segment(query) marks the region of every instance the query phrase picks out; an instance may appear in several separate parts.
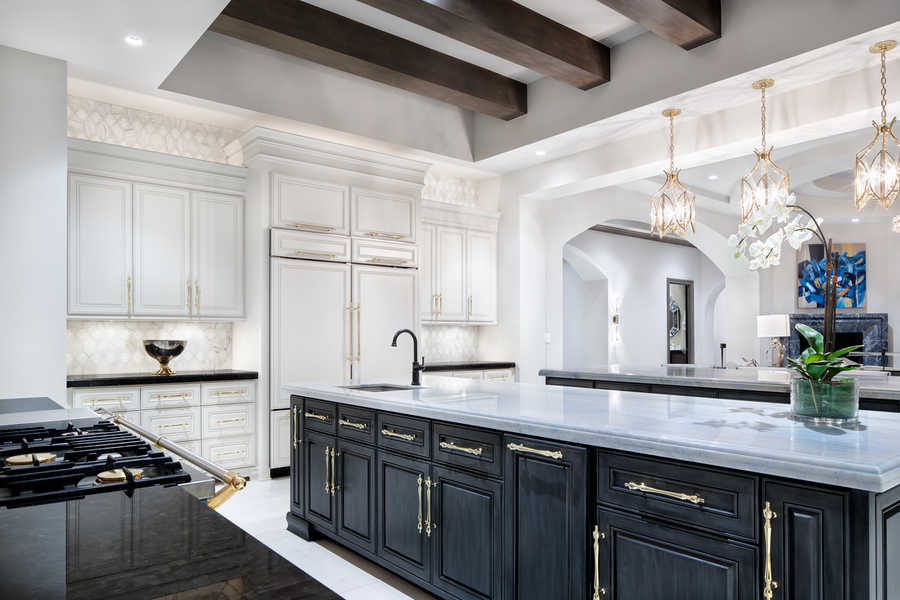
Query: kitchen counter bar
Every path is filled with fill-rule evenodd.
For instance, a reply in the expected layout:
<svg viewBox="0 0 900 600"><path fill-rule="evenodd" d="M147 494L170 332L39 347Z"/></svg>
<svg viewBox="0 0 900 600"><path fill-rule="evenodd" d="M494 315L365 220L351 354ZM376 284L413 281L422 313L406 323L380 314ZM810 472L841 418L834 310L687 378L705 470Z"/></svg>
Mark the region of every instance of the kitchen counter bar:
<svg viewBox="0 0 900 600"><path fill-rule="evenodd" d="M791 420L789 411L784 404L512 383L497 383L424 376L422 389L374 393L338 387L366 383L408 384L407 378L285 384L284 390L294 395L489 429L728 468L881 493L900 484L900 447L897 443L900 415L882 412L861 411L858 428L816 427Z"/></svg>
<svg viewBox="0 0 900 600"><path fill-rule="evenodd" d="M258 372L228 369L204 371L179 371L176 375L168 376L154 376L148 373L99 374L67 375L67 388L160 384L175 383L188 383L212 381L222 381L253 380L258 379Z"/></svg>

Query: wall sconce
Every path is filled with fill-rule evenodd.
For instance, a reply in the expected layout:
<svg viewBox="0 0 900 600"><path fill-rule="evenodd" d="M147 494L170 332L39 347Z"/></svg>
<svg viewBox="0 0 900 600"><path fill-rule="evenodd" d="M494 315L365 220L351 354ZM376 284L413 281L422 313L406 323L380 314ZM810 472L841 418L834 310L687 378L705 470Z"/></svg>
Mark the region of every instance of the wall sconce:
<svg viewBox="0 0 900 600"><path fill-rule="evenodd" d="M615 327L616 336L616 340L620 339L619 338L619 316L618 312L617 299L615 302L614 313L612 317L612 322Z"/></svg>
<svg viewBox="0 0 900 600"><path fill-rule="evenodd" d="M788 314L781 315L757 316L758 332L758 337L771 337L769 345L773 355L771 360L769 360L770 365L775 366L780 365L784 358L785 354L785 348L778 338L790 336L790 319ZM768 350L766 356L768 360Z"/></svg>

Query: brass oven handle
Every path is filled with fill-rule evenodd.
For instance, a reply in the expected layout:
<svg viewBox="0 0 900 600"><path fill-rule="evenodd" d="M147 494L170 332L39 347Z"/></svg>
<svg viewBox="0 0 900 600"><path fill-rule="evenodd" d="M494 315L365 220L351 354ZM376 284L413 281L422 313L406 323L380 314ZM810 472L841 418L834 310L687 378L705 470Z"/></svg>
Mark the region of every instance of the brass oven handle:
<svg viewBox="0 0 900 600"><path fill-rule="evenodd" d="M696 504L704 503L706 501L697 494L691 495L663 490L658 489L647 486L643 483L637 484L633 482L628 482L624 485L629 489L644 492L658 494L682 500L686 500Z"/></svg>
<svg viewBox="0 0 900 600"><path fill-rule="evenodd" d="M158 429L174 427L185 427L190 426L190 423L177 423L175 424L169 424L157 425L156 428Z"/></svg>
<svg viewBox="0 0 900 600"><path fill-rule="evenodd" d="M412 434L405 434L397 433L393 431L387 429L383 429L382 432L383 435L388 436L395 437L403 439L407 441L413 441L416 436Z"/></svg>
<svg viewBox="0 0 900 600"><path fill-rule="evenodd" d="M325 452L325 491L327 496L330 491L329 483L328 479L329 463L329 453L330 447L326 445Z"/></svg>
<svg viewBox="0 0 900 600"><path fill-rule="evenodd" d="M765 584L763 595L767 600L771 600L774 595L774 588L777 588L777 582L773 581L771 563L771 545L772 529L771 520L778 516L770 507L770 502L767 501L763 511L763 515L765 519L764 528L765 544L766 548L764 580Z"/></svg>
<svg viewBox="0 0 900 600"><path fill-rule="evenodd" d="M353 314L354 306L352 302L348 307L349 313L349 350L350 354L347 360L352 364L354 359L353 356Z"/></svg>
<svg viewBox="0 0 900 600"><path fill-rule="evenodd" d="M337 258L335 254L314 253L302 251L296 251L293 253L297 256L311 256L331 259Z"/></svg>
<svg viewBox="0 0 900 600"><path fill-rule="evenodd" d="M480 447L476 448L470 448L458 446L452 443L441 442L439 447L452 450L457 450L471 454L477 456L481 456L484 449Z"/></svg>
<svg viewBox="0 0 900 600"><path fill-rule="evenodd" d="M298 407L294 405L293 410L293 445L294 449L297 449L300 442L298 438L298 423L297 419L298 411Z"/></svg>
<svg viewBox="0 0 900 600"><path fill-rule="evenodd" d="M92 404L108 402L113 402L117 403L126 402L130 399L128 397L124 397L118 396L120 397L101 398L97 397L86 399L85 400L86 403Z"/></svg>
<svg viewBox="0 0 900 600"><path fill-rule="evenodd" d="M359 366L361 359L361 304L357 303L356 307L357 317L357 350L356 361Z"/></svg>
<svg viewBox="0 0 900 600"><path fill-rule="evenodd" d="M431 505L431 488L436 487L437 483L431 481L429 476L426 481L427 510L426 523L426 533L429 538L431 535L432 529L436 529L437 525L432 522Z"/></svg>
<svg viewBox="0 0 900 600"><path fill-rule="evenodd" d="M315 225L302 223L296 223L296 222L292 225L297 228L307 228L316 229L324 231L334 231L335 229L334 227L322 226Z"/></svg>
<svg viewBox="0 0 900 600"><path fill-rule="evenodd" d="M234 422L243 422L247 420L244 418L240 418L238 419L230 419L220 420L214 421L214 424L218 424Z"/></svg>
<svg viewBox="0 0 900 600"><path fill-rule="evenodd" d="M356 428L362 430L368 429L368 424L356 423L342 419L340 419L339 424Z"/></svg>
<svg viewBox="0 0 900 600"><path fill-rule="evenodd" d="M127 311L130 315L132 306L131 299L131 278L130 274L127 278Z"/></svg>
<svg viewBox="0 0 900 600"><path fill-rule="evenodd" d="M594 542L593 541L594 561L594 592L591 600L600 600L600 595L605 595L606 591L605 588L600 588L599 579L599 539L605 538L605 534L599 532L599 527L595 525L592 535Z"/></svg>
<svg viewBox="0 0 900 600"><path fill-rule="evenodd" d="M423 527L422 518L422 486L423 480L421 474L417 477L418 491L418 530L421 535Z"/></svg>
<svg viewBox="0 0 900 600"><path fill-rule="evenodd" d="M336 453L334 447L331 450L331 465L332 469L331 478L331 495L335 497L335 492L340 486L335 486L335 473L336 475L335 457L340 455L340 453Z"/></svg>
<svg viewBox="0 0 900 600"><path fill-rule="evenodd" d="M394 264L401 265L408 264L408 261L402 260L396 260L377 258L372 258L368 261L374 263L390 264Z"/></svg>
<svg viewBox="0 0 900 600"><path fill-rule="evenodd" d="M393 234L388 234L377 232L368 232L367 235L373 237L381 237L400 240L401 239L406 239L406 236Z"/></svg>
<svg viewBox="0 0 900 600"><path fill-rule="evenodd" d="M188 278L186 281L187 293L187 297L186 308L190 309L191 305L191 288L190 281Z"/></svg>
<svg viewBox="0 0 900 600"><path fill-rule="evenodd" d="M195 280L195 285L194 304L195 308L199 309L200 291L199 284L199 280Z"/></svg>
<svg viewBox="0 0 900 600"><path fill-rule="evenodd" d="M513 443L507 445L508 449L516 451L529 452L556 459L562 459L563 455L561 451L553 451L533 449L523 445Z"/></svg>
<svg viewBox="0 0 900 600"><path fill-rule="evenodd" d="M304 414L306 417L313 418L321 420L326 421L328 420L328 416L309 412L305 412Z"/></svg>
<svg viewBox="0 0 900 600"><path fill-rule="evenodd" d="M243 396L244 392L243 390L230 390L226 391L217 391L210 394L212 396L221 397L221 395L234 395Z"/></svg>
<svg viewBox="0 0 900 600"><path fill-rule="evenodd" d="M162 395L160 394L153 396L153 399L159 400L162 399L177 398L186 399L188 395L187 393L181 393L177 394Z"/></svg>

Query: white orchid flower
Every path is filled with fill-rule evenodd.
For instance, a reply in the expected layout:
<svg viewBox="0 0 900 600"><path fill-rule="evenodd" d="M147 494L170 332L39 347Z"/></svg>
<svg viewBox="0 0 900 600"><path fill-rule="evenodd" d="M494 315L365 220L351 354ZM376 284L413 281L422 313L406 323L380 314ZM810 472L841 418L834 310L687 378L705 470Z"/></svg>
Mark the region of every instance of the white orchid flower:
<svg viewBox="0 0 900 600"><path fill-rule="evenodd" d="M790 216L793 211L793 207L789 205L792 196L788 199L783 201L776 200L770 204L770 213L776 218L779 223L783 223L789 220Z"/></svg>
<svg viewBox="0 0 900 600"><path fill-rule="evenodd" d="M784 228L786 239L793 249L799 250L802 244L813 236L812 227L813 223L810 219L805 225L799 222L802 217L798 217Z"/></svg>

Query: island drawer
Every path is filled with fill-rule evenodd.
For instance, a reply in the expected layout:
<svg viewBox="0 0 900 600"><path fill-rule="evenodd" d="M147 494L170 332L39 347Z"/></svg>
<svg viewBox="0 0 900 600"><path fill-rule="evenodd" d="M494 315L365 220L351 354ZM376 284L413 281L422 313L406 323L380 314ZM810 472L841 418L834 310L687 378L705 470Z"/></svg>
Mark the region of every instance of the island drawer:
<svg viewBox="0 0 900 600"><path fill-rule="evenodd" d="M368 444L374 445L376 437L375 432L376 418L375 411L359 408L340 405L337 407L338 413L338 417L337 432L340 437L356 440Z"/></svg>
<svg viewBox="0 0 900 600"><path fill-rule="evenodd" d="M598 451L598 501L662 518L668 521L680 521L694 527L756 540L757 533L757 504L758 478L751 475L742 475L729 471L702 468L692 465L620 454L607 451Z"/></svg>
<svg viewBox="0 0 900 600"><path fill-rule="evenodd" d="M337 410L335 403L306 398L305 400L304 417L304 428L310 429L333 435L336 435Z"/></svg>
<svg viewBox="0 0 900 600"><path fill-rule="evenodd" d="M502 445L502 434L441 423L433 423L433 453L434 461L457 467L473 470L482 474L498 478L502 477L501 453Z"/></svg>
<svg viewBox="0 0 900 600"><path fill-rule="evenodd" d="M431 423L427 420L419 419L379 412L377 416L377 446L411 454L425 458L430 458L431 450Z"/></svg>

